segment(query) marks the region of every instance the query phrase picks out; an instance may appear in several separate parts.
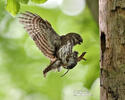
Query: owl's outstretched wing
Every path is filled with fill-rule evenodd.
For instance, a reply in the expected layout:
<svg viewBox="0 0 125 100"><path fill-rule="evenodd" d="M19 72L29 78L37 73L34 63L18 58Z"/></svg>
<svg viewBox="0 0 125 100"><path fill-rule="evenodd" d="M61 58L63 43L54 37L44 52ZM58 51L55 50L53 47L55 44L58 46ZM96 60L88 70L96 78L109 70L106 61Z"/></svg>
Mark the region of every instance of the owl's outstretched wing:
<svg viewBox="0 0 125 100"><path fill-rule="evenodd" d="M49 22L41 18L39 15L31 13L32 12L24 12L26 13L21 13L21 16L19 17L20 21L24 26L24 27L31 37L35 42L38 48L42 51L44 55L50 58L51 60L57 58L55 57L56 49L56 45L58 45L60 41L60 37L53 29L49 23Z"/></svg>

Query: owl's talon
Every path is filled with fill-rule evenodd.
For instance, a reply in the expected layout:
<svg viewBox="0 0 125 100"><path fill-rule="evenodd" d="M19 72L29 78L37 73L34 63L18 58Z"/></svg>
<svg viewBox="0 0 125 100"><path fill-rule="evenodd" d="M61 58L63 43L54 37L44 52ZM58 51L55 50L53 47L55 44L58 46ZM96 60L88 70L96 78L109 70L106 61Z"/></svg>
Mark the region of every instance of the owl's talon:
<svg viewBox="0 0 125 100"><path fill-rule="evenodd" d="M45 79L46 78L46 74L48 74L43 71L43 75Z"/></svg>
<svg viewBox="0 0 125 100"><path fill-rule="evenodd" d="M44 78L46 78L46 74L44 74Z"/></svg>

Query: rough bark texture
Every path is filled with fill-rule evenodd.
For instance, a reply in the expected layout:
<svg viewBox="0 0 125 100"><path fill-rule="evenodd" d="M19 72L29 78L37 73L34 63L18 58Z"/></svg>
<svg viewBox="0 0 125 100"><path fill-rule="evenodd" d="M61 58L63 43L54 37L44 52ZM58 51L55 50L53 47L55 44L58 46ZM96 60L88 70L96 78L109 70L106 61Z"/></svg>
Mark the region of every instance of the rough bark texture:
<svg viewBox="0 0 125 100"><path fill-rule="evenodd" d="M86 0L86 2L89 8L94 19L97 23L98 25L98 15L99 17L98 10L99 6L98 5L98 1L100 0Z"/></svg>
<svg viewBox="0 0 125 100"><path fill-rule="evenodd" d="M125 0L99 0L99 21L100 31L101 49L101 81L100 86L101 84L101 99L99 100L125 100Z"/></svg>

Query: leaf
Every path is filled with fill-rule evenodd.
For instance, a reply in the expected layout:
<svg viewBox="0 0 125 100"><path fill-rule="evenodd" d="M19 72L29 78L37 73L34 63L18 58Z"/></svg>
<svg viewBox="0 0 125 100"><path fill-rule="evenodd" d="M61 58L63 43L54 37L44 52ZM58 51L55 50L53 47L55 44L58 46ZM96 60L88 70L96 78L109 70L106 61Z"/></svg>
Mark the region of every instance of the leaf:
<svg viewBox="0 0 125 100"><path fill-rule="evenodd" d="M14 16L19 12L20 8L20 3L26 4L30 1L28 0L7 0L7 4L6 9L12 16ZM46 2L48 0L30 0L33 2L38 4Z"/></svg>
<svg viewBox="0 0 125 100"><path fill-rule="evenodd" d="M46 2L48 0L30 0L33 2L39 4Z"/></svg>
<svg viewBox="0 0 125 100"><path fill-rule="evenodd" d="M20 8L20 6L19 2L18 2L15 0L7 0L7 4L6 9L12 16L15 16L18 12Z"/></svg>

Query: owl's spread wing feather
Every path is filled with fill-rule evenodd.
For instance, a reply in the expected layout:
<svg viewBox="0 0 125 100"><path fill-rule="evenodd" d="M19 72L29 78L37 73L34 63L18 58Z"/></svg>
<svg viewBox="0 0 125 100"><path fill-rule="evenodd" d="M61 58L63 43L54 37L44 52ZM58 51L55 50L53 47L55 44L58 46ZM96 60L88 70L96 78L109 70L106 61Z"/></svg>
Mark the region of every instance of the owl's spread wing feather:
<svg viewBox="0 0 125 100"><path fill-rule="evenodd" d="M51 60L56 58L55 55L56 50L56 46L54 45L58 45L58 43L60 40L60 36L57 34L56 33L48 22L40 17L39 15L34 14L30 12L25 12L27 13L22 13L20 17L18 18L20 18L20 22L25 25L24 26L24 27L27 31L31 37L35 42L38 47L43 53L43 54L51 59Z"/></svg>

